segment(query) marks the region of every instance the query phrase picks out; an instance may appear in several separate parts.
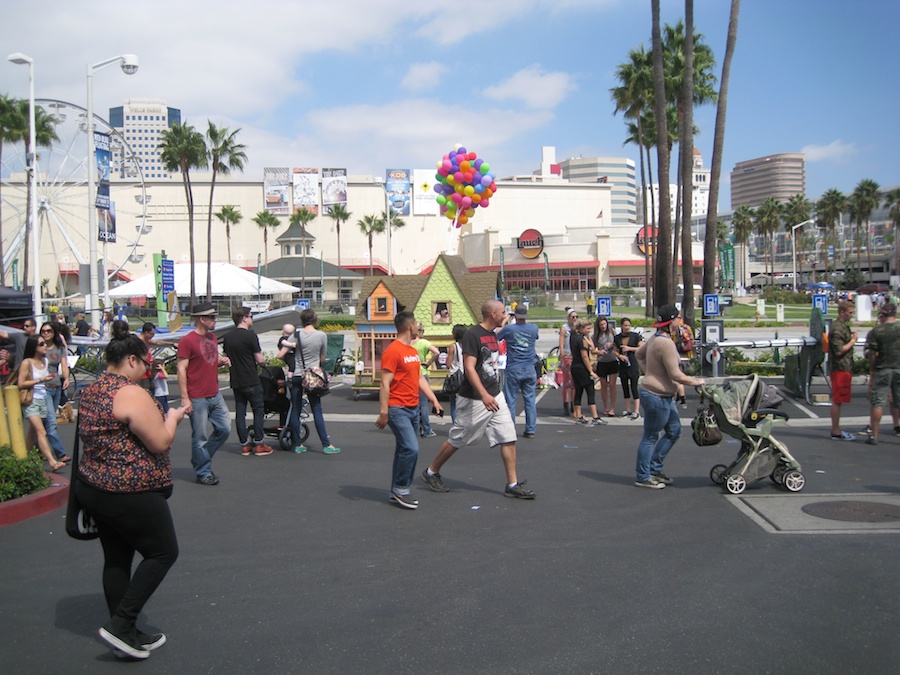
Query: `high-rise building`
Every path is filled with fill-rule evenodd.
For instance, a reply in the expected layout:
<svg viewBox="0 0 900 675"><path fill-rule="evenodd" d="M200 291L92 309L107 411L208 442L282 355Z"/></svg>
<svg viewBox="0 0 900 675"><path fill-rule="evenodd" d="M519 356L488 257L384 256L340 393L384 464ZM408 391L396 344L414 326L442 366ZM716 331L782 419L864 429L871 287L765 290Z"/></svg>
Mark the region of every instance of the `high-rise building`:
<svg viewBox="0 0 900 675"><path fill-rule="evenodd" d="M773 197L783 203L796 194L806 195L805 157L804 153L780 153L737 163L731 173L731 205L732 211L743 205L754 208L760 205L766 198Z"/></svg>
<svg viewBox="0 0 900 675"><path fill-rule="evenodd" d="M636 197L635 164L633 160L621 157L608 157L572 158L556 163L555 147L545 145L542 149L542 168L539 175L556 175L571 182L607 183L612 185L612 213L601 215L600 220L603 227L620 226L633 226L636 222Z"/></svg>
<svg viewBox="0 0 900 675"><path fill-rule="evenodd" d="M127 99L123 105L109 110L109 124L123 136L138 160L145 180L173 178L160 161L160 152L158 148L160 135L173 124L181 122L181 110L167 107L165 99ZM126 178L124 165L122 161L122 148L114 145L112 149L112 166L118 170L120 178Z"/></svg>
<svg viewBox="0 0 900 675"><path fill-rule="evenodd" d="M694 147L692 158L691 217L706 216L709 206L710 178L711 170L704 167L702 155L698 149ZM653 184L645 189L644 193L648 207L648 218L650 218L650 206L655 204L658 209L659 201L659 184ZM675 217L675 211L677 204L677 182L669 184L670 216L674 223ZM641 204L638 200L638 218L640 223L643 217Z"/></svg>

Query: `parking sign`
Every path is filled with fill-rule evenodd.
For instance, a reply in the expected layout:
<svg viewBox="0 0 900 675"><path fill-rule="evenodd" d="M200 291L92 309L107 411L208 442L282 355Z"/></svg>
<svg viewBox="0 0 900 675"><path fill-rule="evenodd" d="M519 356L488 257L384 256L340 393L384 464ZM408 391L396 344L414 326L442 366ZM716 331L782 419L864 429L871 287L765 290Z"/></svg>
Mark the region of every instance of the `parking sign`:
<svg viewBox="0 0 900 675"><path fill-rule="evenodd" d="M704 312L707 317L715 316L719 316L719 298L718 294L704 294Z"/></svg>
<svg viewBox="0 0 900 675"><path fill-rule="evenodd" d="M297 306L300 310L310 309L310 300L308 299L299 298L296 302Z"/></svg>
<svg viewBox="0 0 900 675"><path fill-rule="evenodd" d="M605 296L596 298L596 303L597 317L602 316L609 317L612 313L611 309L612 305L611 296Z"/></svg>
<svg viewBox="0 0 900 675"><path fill-rule="evenodd" d="M818 293L813 295L813 307L820 309L823 315L827 315L828 307L827 294L822 293Z"/></svg>

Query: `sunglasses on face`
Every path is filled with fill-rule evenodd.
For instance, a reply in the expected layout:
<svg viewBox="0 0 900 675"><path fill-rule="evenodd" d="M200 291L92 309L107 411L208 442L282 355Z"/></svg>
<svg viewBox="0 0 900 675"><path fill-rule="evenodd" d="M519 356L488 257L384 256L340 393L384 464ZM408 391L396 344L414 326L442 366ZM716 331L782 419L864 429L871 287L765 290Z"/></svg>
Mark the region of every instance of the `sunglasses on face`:
<svg viewBox="0 0 900 675"><path fill-rule="evenodd" d="M40 332L41 334L48 333L52 333L54 329L50 328L42 328Z"/></svg>
<svg viewBox="0 0 900 675"><path fill-rule="evenodd" d="M37 343L38 348L39 347L47 347L46 342L41 342L43 341Z"/></svg>

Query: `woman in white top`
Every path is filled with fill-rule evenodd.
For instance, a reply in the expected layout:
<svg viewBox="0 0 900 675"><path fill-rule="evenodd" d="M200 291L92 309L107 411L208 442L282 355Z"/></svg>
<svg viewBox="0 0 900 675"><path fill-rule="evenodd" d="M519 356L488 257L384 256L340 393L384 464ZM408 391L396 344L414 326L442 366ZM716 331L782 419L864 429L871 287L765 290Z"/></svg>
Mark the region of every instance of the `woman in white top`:
<svg viewBox="0 0 900 675"><path fill-rule="evenodd" d="M569 309L567 313L566 322L559 328L559 367L562 374L562 398L564 409L564 415L574 415L573 403L574 399L574 383L572 378L571 369L573 357L570 344L570 336L578 316L577 310Z"/></svg>
<svg viewBox="0 0 900 675"><path fill-rule="evenodd" d="M46 356L48 344L43 337L29 337L26 342L22 362L19 367L17 384L20 390L33 389L33 401L23 409L23 416L29 421L29 429L26 441L27 448L33 448L36 442L40 452L48 463L52 471L56 471L66 466L66 461L57 461L54 456L44 423L48 413L46 384L58 376L51 374Z"/></svg>

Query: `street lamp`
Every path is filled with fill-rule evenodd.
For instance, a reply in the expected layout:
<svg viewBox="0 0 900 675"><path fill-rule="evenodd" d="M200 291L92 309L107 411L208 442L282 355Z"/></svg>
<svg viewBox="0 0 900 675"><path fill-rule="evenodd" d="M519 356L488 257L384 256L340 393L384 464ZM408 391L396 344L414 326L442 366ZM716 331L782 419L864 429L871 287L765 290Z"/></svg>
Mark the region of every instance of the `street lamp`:
<svg viewBox="0 0 900 675"><path fill-rule="evenodd" d="M385 199L385 212L386 220L385 224L387 232L387 272L388 276L392 276L392 253L391 230L391 208L387 180L382 181L381 177L375 177L375 183L383 187Z"/></svg>
<svg viewBox="0 0 900 675"><path fill-rule="evenodd" d="M93 72L118 63L126 75L133 75L139 67L138 57L132 54L127 54L110 58L92 65L88 64L86 69L87 89L87 101L88 177L89 247L90 279L90 291L88 301L92 327L98 329L100 325L100 312L98 298L99 283L97 265L98 256L97 243L99 235L96 204L96 165L94 135L93 94ZM109 262L104 259L103 264L105 268Z"/></svg>
<svg viewBox="0 0 900 675"><path fill-rule="evenodd" d="M795 233L797 229L809 224L815 223L813 219L809 219L791 227L792 252L793 272L793 292L797 293L797 272L796 249L796 237Z"/></svg>
<svg viewBox="0 0 900 675"><path fill-rule="evenodd" d="M31 230L33 258L32 268L33 272L32 292L33 300L33 311L36 322L42 318L42 309L39 262L40 250L40 240L37 223L36 166L36 135L34 77L34 63L32 58L21 53L14 53L7 56L10 62L20 65L28 65L29 71L29 143L30 151L27 157L30 200L30 209L27 218Z"/></svg>

